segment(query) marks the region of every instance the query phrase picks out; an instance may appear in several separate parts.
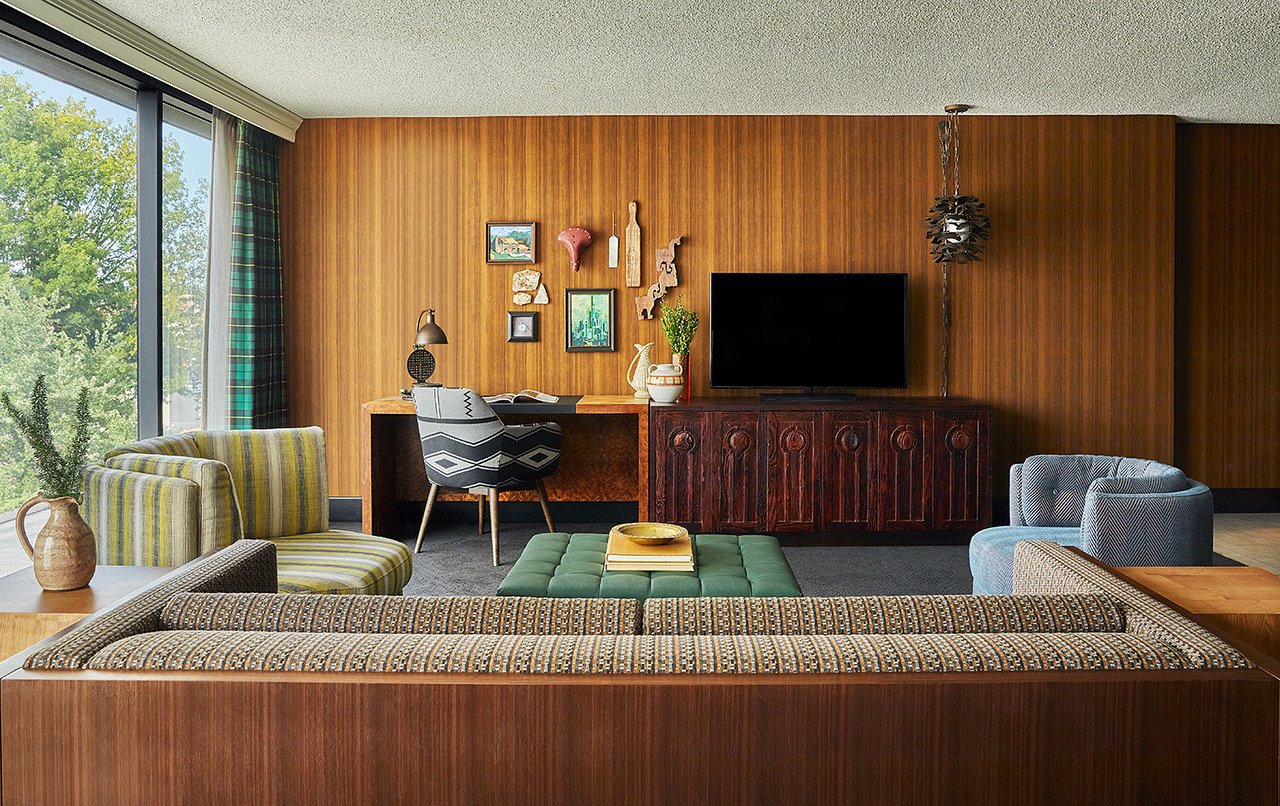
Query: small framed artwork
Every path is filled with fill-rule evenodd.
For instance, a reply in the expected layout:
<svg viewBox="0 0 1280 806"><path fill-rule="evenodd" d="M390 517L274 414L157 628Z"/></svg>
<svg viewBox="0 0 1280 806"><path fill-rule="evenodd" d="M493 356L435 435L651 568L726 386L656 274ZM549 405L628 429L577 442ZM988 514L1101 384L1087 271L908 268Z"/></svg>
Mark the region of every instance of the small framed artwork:
<svg viewBox="0 0 1280 806"><path fill-rule="evenodd" d="M536 224L531 222L488 222L486 226L486 263L491 264L531 264L536 262Z"/></svg>
<svg viewBox="0 0 1280 806"><path fill-rule="evenodd" d="M507 325L507 342L533 342L538 341L538 327L539 313L535 311L509 311Z"/></svg>
<svg viewBox="0 0 1280 806"><path fill-rule="evenodd" d="M615 351L614 323L615 305L615 290L610 288L592 289L566 289L566 347L566 352L592 352Z"/></svg>

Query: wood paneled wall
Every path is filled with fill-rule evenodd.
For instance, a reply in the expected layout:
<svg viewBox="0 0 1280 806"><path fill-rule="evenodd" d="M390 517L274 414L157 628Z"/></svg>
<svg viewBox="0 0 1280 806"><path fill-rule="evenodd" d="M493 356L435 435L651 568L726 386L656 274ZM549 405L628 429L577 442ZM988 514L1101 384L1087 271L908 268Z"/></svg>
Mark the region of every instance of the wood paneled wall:
<svg viewBox="0 0 1280 806"><path fill-rule="evenodd" d="M923 237L923 221L939 183L935 119L914 117L583 117L579 118L309 119L283 153L287 352L292 423L322 425L328 433L332 495L358 494L359 405L408 383L403 367L418 310L433 306L452 343L437 350L439 380L495 392L533 386L553 392L623 393L633 343L656 341L655 357L668 355L658 324L637 321L621 270L606 269L607 238L615 221L621 238L628 200L639 200L644 284L654 282L653 250L679 234L680 294L706 317L710 271L907 271L911 278L911 395L937 393L939 276ZM993 434L998 468L1036 451L1111 452L1173 460L1173 404L1174 120L1154 117L977 117L962 120L962 165L966 186L988 202L995 229L984 261L955 270L953 393L977 397L996 406ZM538 258L553 303L540 307L541 342L509 345L504 338L511 268L484 264L485 220L538 221ZM566 354L562 347L565 287L619 288L617 353ZM585 226L596 236L575 276L554 236L568 225ZM708 394L705 323L692 352L695 394Z"/></svg>
<svg viewBox="0 0 1280 806"><path fill-rule="evenodd" d="M1179 198L1179 345L1177 435L1179 461L1189 474L1216 488L1280 488L1280 245L1276 241L1277 201L1280 196L1280 126L1180 124L1178 128Z"/></svg>

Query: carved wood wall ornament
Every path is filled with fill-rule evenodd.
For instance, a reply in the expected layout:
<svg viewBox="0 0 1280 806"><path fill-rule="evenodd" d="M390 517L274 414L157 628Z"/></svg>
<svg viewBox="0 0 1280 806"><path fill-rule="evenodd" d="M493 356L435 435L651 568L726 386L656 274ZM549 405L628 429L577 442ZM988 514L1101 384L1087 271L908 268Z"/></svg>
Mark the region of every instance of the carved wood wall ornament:
<svg viewBox="0 0 1280 806"><path fill-rule="evenodd" d="M683 235L671 240L667 247L656 250L655 257L657 276L657 282L650 286L646 293L636 298L636 306L639 319L653 319L653 309L657 301L665 296L668 289L679 285L675 254L675 247L682 245Z"/></svg>

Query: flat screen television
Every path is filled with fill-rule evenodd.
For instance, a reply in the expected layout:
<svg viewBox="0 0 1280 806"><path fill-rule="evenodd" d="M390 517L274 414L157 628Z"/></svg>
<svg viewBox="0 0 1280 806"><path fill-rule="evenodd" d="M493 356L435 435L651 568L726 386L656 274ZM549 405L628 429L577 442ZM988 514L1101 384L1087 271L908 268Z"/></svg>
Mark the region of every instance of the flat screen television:
<svg viewBox="0 0 1280 806"><path fill-rule="evenodd" d="M907 384L907 274L899 273L712 273L710 300L710 386L722 388L904 388Z"/></svg>

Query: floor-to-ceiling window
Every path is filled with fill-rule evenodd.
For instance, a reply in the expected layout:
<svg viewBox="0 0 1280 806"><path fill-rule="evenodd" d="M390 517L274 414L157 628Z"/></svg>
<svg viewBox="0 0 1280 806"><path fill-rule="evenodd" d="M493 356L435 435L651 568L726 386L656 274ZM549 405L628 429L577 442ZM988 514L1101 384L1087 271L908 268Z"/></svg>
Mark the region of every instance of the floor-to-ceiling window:
<svg viewBox="0 0 1280 806"><path fill-rule="evenodd" d="M201 402L204 380L205 286L208 266L210 181L212 159L211 122L182 112L166 106L163 127L163 193L162 254L163 334L162 428L167 435L201 428L203 421Z"/></svg>
<svg viewBox="0 0 1280 806"><path fill-rule="evenodd" d="M161 142L159 277L160 340L149 363L139 341L154 337L140 331L139 314L158 304L139 295L139 247L149 228L139 224L139 197L147 188L139 152L139 79L61 58L56 47L45 48L0 32L0 389L24 404L37 375L47 376L54 434L69 432L75 396L82 385L90 387L92 457L109 447L160 431L174 433L200 427L211 152L209 114L181 99L165 97ZM26 447L7 418L0 415L0 513L12 509L39 487ZM139 388L160 389L159 417L140 416Z"/></svg>

